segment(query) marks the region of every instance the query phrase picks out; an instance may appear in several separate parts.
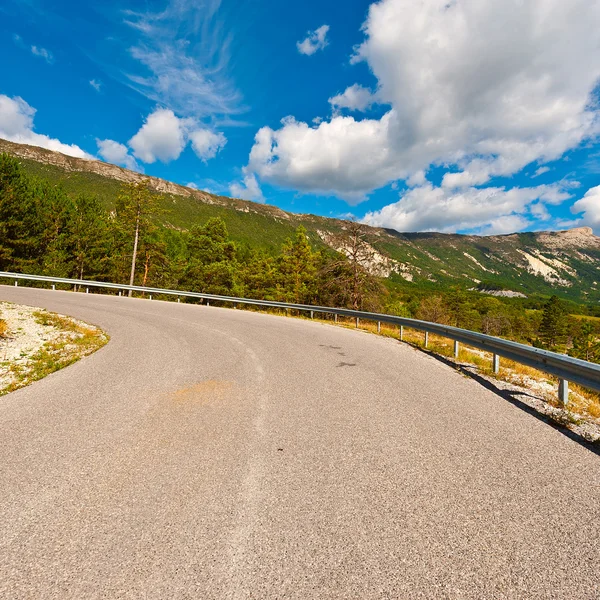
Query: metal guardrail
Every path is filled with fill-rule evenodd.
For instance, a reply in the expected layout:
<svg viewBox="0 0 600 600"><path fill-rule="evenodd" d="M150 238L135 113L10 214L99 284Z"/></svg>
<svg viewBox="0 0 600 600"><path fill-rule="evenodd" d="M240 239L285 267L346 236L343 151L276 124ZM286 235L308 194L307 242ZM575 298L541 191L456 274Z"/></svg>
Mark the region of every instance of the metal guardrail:
<svg viewBox="0 0 600 600"><path fill-rule="evenodd" d="M428 334L432 333L454 341L454 353L457 358L460 343L485 351L493 353L493 370L497 373L499 369L499 358L503 357L553 375L559 378L559 398L564 406L568 401L568 382L572 382L600 392L600 365L593 363L488 335L445 325L385 314L364 312L346 309L223 296L196 292L146 287L95 281L5 272L0 272L0 278L15 279L15 287L19 280L51 283L54 290L56 284L63 284L85 288L101 288L117 290L120 294L124 291L146 293L152 300L152 295L166 295L207 300L207 303L214 301L304 311L310 313L311 317L316 313L333 314L337 323L337 317L342 316L356 319L357 327L360 319L376 321L379 329L381 322L399 326L401 341L404 327L425 332L425 346L428 346Z"/></svg>

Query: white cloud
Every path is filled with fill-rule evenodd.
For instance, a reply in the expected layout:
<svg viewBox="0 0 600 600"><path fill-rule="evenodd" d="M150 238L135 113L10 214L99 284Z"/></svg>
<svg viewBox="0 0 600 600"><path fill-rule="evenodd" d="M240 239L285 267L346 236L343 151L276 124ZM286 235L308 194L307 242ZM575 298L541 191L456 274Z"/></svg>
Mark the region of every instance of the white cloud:
<svg viewBox="0 0 600 600"><path fill-rule="evenodd" d="M575 202L571 210L575 214L584 213L582 218L577 224L591 227L596 235L600 235L600 186L596 186L588 190L582 199Z"/></svg>
<svg viewBox="0 0 600 600"><path fill-rule="evenodd" d="M557 185L545 185L527 188L510 188L492 187L481 189L471 187L458 190L453 190L447 187L435 187L427 183L407 191L398 202L385 206L381 210L367 213L363 220L370 225L390 228L400 231L431 231L452 232L470 230L485 234L506 233L522 229L531 224L528 216L547 218L541 211L545 204L557 205L570 198L570 194Z"/></svg>
<svg viewBox="0 0 600 600"><path fill-rule="evenodd" d="M53 54L45 48L32 45L31 47L31 51L34 55L44 59L47 63L52 64L54 60Z"/></svg>
<svg viewBox="0 0 600 600"><path fill-rule="evenodd" d="M551 161L600 131L600 118L591 94L600 78L600 3L587 0L507 0L501 3L494 0L382 0L371 5L364 28L366 39L357 49L352 62L365 61L377 79L377 100L392 107L380 120L358 120L338 115L313 127L287 117L279 129L264 128L259 131L247 167L264 180L292 189L335 194L354 201L396 179L405 179L431 165L446 165L453 170L443 178L443 187L450 191L485 184L491 177L512 175L533 161Z"/></svg>
<svg viewBox="0 0 600 600"><path fill-rule="evenodd" d="M330 28L329 25L322 25L322 26L313 31L309 31L306 38L302 41L297 43L297 48L300 53L306 55L312 55L319 50L323 50L328 45L327 34Z"/></svg>
<svg viewBox="0 0 600 600"><path fill-rule="evenodd" d="M186 184L186 188L187 187L191 189L198 190L199 188L197 184L193 182L190 182Z"/></svg>
<svg viewBox="0 0 600 600"><path fill-rule="evenodd" d="M128 51L142 65L145 73L125 73L125 82L137 91L159 104L171 107L177 114L199 118L234 115L245 111L240 94L228 77L229 51L232 37L227 34L219 12L220 0L204 0L200 2L187 2L180 0L170 0L163 11L156 13L138 13L131 11L124 11L127 17L125 22L139 34L139 38Z"/></svg>
<svg viewBox="0 0 600 600"><path fill-rule="evenodd" d="M354 84L346 89L343 93L330 98L328 101L334 110L346 108L353 111L364 111L374 104L377 100L371 90L358 84Z"/></svg>
<svg viewBox="0 0 600 600"><path fill-rule="evenodd" d="M418 171L414 172L411 176L407 178L406 182L409 187L413 187L420 186L424 185L426 182L426 178L425 173L422 169ZM395 189L397 189L397 183Z"/></svg>
<svg viewBox="0 0 600 600"><path fill-rule="evenodd" d="M258 202L264 202L264 197L257 180L254 174L247 171L247 169L243 169L244 176L242 184L238 183L232 183L230 186L230 192L232 197L255 201Z"/></svg>
<svg viewBox="0 0 600 600"><path fill-rule="evenodd" d="M103 140L97 139L98 151L100 156L107 162L122 166L131 170L140 171L140 167L133 156L130 155L127 147L121 143L108 139Z"/></svg>
<svg viewBox="0 0 600 600"><path fill-rule="evenodd" d="M185 124L174 114L172 110L159 108L149 115L140 129L128 142L136 157L146 163L154 163L157 159L165 163L177 159L186 145Z"/></svg>
<svg viewBox="0 0 600 600"><path fill-rule="evenodd" d="M214 132L199 125L195 119L191 118L184 119L177 117L171 109L158 108L149 115L140 129L128 142L133 151L135 157L146 163L152 163L158 160L165 163L178 159L189 140L196 155L205 162L215 156L225 145L227 140L221 132Z"/></svg>
<svg viewBox="0 0 600 600"><path fill-rule="evenodd" d="M336 117L313 128L292 118L283 120L283 127L277 131L265 126L257 132L247 167L262 178L285 187L326 194L337 194L352 203L361 201L366 193L390 180L396 179L400 169L396 163L389 137L389 113L380 120L356 120L352 117Z"/></svg>
<svg viewBox="0 0 600 600"><path fill-rule="evenodd" d="M36 110L20 97L11 98L0 94L0 138L19 143L32 145L63 153L63 154L80 158L93 158L77 145L65 144L56 139L33 131Z"/></svg>
<svg viewBox="0 0 600 600"><path fill-rule="evenodd" d="M207 129L198 129L191 132L189 135L192 147L197 156L205 162L210 159L215 157L218 152L224 147L227 141L224 135L219 132L216 133Z"/></svg>
<svg viewBox="0 0 600 600"><path fill-rule="evenodd" d="M546 166L542 166L537 169L533 175L533 177L537 177L550 171L551 170L550 168Z"/></svg>
<svg viewBox="0 0 600 600"><path fill-rule="evenodd" d="M92 79L89 82L90 85L98 92L100 92L102 86L102 82L98 80Z"/></svg>

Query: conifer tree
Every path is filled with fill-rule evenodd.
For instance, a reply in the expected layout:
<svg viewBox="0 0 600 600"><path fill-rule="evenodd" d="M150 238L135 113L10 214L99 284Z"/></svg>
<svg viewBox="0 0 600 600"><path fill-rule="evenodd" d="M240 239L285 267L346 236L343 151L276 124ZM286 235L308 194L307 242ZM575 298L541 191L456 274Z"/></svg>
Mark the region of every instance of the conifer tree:
<svg viewBox="0 0 600 600"><path fill-rule="evenodd" d="M281 254L278 261L280 300L303 304L311 302L316 294L317 255L312 250L304 227L300 226L296 230L296 234L293 240L289 239L283 244Z"/></svg>
<svg viewBox="0 0 600 600"><path fill-rule="evenodd" d="M565 309L559 298L554 294L545 305L543 311L542 318L539 329L539 337L544 347L553 350L565 344L567 336L568 318Z"/></svg>
<svg viewBox="0 0 600 600"><path fill-rule="evenodd" d="M116 211L116 221L117 229L124 241L125 245L131 247L131 265L129 273L129 285L133 285L135 280L138 252L141 239L151 233L153 228L152 218L158 213L156 198L150 190L146 181L124 185L117 200ZM133 295L130 289L129 296Z"/></svg>

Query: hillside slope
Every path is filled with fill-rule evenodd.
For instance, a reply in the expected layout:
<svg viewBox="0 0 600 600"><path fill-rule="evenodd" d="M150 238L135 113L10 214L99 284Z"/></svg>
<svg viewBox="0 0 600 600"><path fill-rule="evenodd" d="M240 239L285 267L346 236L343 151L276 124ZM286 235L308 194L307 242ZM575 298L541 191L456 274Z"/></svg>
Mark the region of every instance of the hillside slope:
<svg viewBox="0 0 600 600"><path fill-rule="evenodd" d="M499 236L478 236L432 233L400 233L393 230L367 227L368 239L374 250L370 270L400 286L445 287L450 285L479 286L527 295L533 293L549 295L553 293L577 301L600 302L600 240L588 227L556 232L517 233ZM111 208L122 183L145 180L156 193L162 195L164 226L184 230L213 216L222 217L226 223L232 238L242 244L274 251L300 224L305 227L315 245L335 245L334 237L344 229L346 221L310 215L300 215L286 212L274 206L214 195L159 179L142 175L101 161L78 159L40 148L0 140L0 151L19 157L24 167L31 173L60 184L70 193L88 192L98 195L107 206Z"/></svg>

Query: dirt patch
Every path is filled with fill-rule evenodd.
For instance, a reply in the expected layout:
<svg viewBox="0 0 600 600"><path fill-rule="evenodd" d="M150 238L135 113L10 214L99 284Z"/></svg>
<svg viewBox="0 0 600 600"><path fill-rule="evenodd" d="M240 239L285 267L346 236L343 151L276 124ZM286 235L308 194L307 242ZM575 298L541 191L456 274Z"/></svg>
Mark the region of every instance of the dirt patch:
<svg viewBox="0 0 600 600"><path fill-rule="evenodd" d="M182 388L173 393L172 397L175 402L203 402L211 400L220 400L224 398L233 386L233 382L218 380L208 380Z"/></svg>

